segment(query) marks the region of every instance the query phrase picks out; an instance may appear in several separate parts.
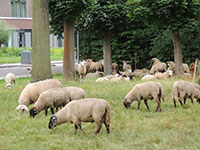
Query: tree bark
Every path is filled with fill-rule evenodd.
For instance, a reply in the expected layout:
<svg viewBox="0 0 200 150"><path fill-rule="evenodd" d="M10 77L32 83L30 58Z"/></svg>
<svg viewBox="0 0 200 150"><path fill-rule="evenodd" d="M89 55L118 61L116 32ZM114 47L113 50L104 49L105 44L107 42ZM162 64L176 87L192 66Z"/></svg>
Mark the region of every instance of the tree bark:
<svg viewBox="0 0 200 150"><path fill-rule="evenodd" d="M182 51L181 42L180 38L179 33L178 31L172 31L172 37L174 49L174 53L175 67L175 74L179 76L182 76L183 74L182 59Z"/></svg>
<svg viewBox="0 0 200 150"><path fill-rule="evenodd" d="M32 27L32 66L31 78L31 82L52 78L51 66L50 61L50 49L49 30L49 17L48 0L35 0L33 1L32 2L32 12L33 16Z"/></svg>
<svg viewBox="0 0 200 150"><path fill-rule="evenodd" d="M109 33L106 33L104 34L103 45L104 63L104 75L108 75L112 73L112 65L111 50L111 33L107 32Z"/></svg>
<svg viewBox="0 0 200 150"><path fill-rule="evenodd" d="M71 21L65 21L64 24L64 49L63 66L63 80L65 80L69 79L69 80L74 78L74 51L75 47L74 34L75 26L74 28L75 21L73 20Z"/></svg>

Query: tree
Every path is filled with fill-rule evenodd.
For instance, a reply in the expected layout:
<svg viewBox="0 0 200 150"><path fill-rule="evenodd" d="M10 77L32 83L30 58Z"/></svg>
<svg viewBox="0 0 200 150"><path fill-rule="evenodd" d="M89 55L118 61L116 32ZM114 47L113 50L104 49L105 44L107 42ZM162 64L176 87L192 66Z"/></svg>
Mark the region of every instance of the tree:
<svg viewBox="0 0 200 150"><path fill-rule="evenodd" d="M159 27L161 27L167 29L167 27L171 31L174 50L175 69L175 73L178 75L182 75L183 74L182 63L182 52L181 41L179 31L183 28L187 26L191 26L194 21L195 18L196 20L199 4L197 0L150 0L152 1L146 0L128 0L128 4L131 9L130 10L130 17L134 20L140 18L144 19L149 23L151 23Z"/></svg>
<svg viewBox="0 0 200 150"><path fill-rule="evenodd" d="M49 0L50 16L51 18L50 23L52 31L54 34L59 36L60 38L63 37L63 31L64 33L64 48L63 67L63 80L70 79L74 77L74 48L75 44L74 40L75 22L78 16L87 8L91 1L87 0Z"/></svg>
<svg viewBox="0 0 200 150"><path fill-rule="evenodd" d="M33 39L32 44L32 64L31 81L33 82L46 79L52 78L52 75L50 61L50 50L49 31L49 19L48 4L48 0L35 0L33 1L32 2L32 10L33 18L32 27L33 25L32 35Z"/></svg>
<svg viewBox="0 0 200 150"><path fill-rule="evenodd" d="M93 5L85 18L86 18L84 23L83 26L89 31L93 33L97 33L95 34L103 39L103 46L104 66L104 75L111 74L112 70L111 62L112 64L111 55L111 41L114 34L123 31L125 24L126 26L126 21L128 20L127 13L127 9L125 8L126 2L126 0L97 0Z"/></svg>
<svg viewBox="0 0 200 150"><path fill-rule="evenodd" d="M2 44L7 44L8 42L9 37L11 33L11 28L4 22L0 20L0 49Z"/></svg>

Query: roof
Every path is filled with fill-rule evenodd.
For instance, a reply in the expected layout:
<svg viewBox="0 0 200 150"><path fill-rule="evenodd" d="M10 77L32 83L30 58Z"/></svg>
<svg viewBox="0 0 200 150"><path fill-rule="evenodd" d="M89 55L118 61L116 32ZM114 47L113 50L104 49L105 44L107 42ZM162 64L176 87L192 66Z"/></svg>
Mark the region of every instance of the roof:
<svg viewBox="0 0 200 150"><path fill-rule="evenodd" d="M32 18L23 18L9 17L0 17L0 20L3 20L9 25L13 28L17 30L24 29L32 29Z"/></svg>

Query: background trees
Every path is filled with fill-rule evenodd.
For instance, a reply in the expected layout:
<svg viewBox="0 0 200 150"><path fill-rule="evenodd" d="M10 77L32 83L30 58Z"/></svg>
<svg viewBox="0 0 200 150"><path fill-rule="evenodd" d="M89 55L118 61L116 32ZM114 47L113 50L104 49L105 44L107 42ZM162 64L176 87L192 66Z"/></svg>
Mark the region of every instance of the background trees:
<svg viewBox="0 0 200 150"><path fill-rule="evenodd" d="M90 1L88 0L49 0L49 4L50 12L49 10L51 20L50 21L52 32L60 37L63 37L63 32L64 34L64 48L63 67L63 80L73 78L74 74L74 51L75 45L74 40L75 22L77 18L82 12L82 11L86 9L90 3Z"/></svg>
<svg viewBox="0 0 200 150"><path fill-rule="evenodd" d="M48 4L48 0L34 0L32 3L33 16L33 20L32 27L33 25L32 36L33 37L32 44L32 64L31 81L33 82L50 78L52 78L52 75L50 61L50 50L49 31L49 19Z"/></svg>
<svg viewBox="0 0 200 150"><path fill-rule="evenodd" d="M11 32L12 29L10 28L9 27L6 23L0 20L0 49L2 44L7 44L8 42L9 36Z"/></svg>

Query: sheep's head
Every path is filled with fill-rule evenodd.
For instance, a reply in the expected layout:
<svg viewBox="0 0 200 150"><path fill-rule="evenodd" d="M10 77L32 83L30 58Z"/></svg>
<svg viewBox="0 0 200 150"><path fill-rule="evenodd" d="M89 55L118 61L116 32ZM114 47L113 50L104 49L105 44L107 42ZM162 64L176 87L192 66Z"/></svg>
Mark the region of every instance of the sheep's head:
<svg viewBox="0 0 200 150"><path fill-rule="evenodd" d="M52 129L56 126L57 118L55 115L51 117L49 123L48 127L50 128L48 129Z"/></svg>
<svg viewBox="0 0 200 150"><path fill-rule="evenodd" d="M25 105L18 105L16 108L17 111L18 109L19 113L20 111L22 115L24 113L24 111L28 111L28 107Z"/></svg>
<svg viewBox="0 0 200 150"><path fill-rule="evenodd" d="M6 83L6 88L9 89L13 88L12 87L12 86L9 82L7 85Z"/></svg>
<svg viewBox="0 0 200 150"><path fill-rule="evenodd" d="M30 117L36 118L35 117L38 113L36 108L31 108L29 112L30 112Z"/></svg>
<svg viewBox="0 0 200 150"><path fill-rule="evenodd" d="M129 108L131 104L131 101L129 99L125 98L124 102L123 100L123 106L124 104L125 108Z"/></svg>

